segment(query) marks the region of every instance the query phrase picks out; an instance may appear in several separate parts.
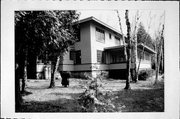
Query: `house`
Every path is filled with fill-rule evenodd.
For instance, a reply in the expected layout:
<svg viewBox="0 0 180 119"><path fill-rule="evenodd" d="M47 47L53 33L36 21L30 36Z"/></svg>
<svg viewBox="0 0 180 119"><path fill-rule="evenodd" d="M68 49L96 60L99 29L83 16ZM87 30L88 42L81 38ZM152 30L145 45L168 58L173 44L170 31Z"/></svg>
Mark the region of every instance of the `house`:
<svg viewBox="0 0 180 119"><path fill-rule="evenodd" d="M64 59L62 64L60 64L62 68L61 70L65 71L69 71L76 77L83 77L85 73L87 73L93 76L95 76L100 72L105 72L110 76L108 77L117 78L121 78L125 76L124 72L126 68L126 62L124 56L124 52L122 36L120 32L112 27L93 17L91 17L81 20L77 23L79 26L79 41L74 44L74 45L70 47L69 52L68 52L64 55ZM140 69L150 69L151 67L151 56L156 53L155 52L154 50L142 44L138 44L138 60L140 57L140 55L144 49L144 51L141 62ZM133 62L131 65L132 69L134 66Z"/></svg>

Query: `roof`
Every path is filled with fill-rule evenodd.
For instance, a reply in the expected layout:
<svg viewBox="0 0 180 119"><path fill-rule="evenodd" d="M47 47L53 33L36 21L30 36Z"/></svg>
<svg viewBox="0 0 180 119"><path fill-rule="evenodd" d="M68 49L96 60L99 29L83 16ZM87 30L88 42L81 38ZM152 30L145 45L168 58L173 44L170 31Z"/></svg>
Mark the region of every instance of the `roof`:
<svg viewBox="0 0 180 119"><path fill-rule="evenodd" d="M123 47L123 45L119 45L117 46L107 47L103 49L105 50L116 50L124 48Z"/></svg>
<svg viewBox="0 0 180 119"><path fill-rule="evenodd" d="M122 33L109 25L103 22L92 16L87 18L86 18L78 21L74 23L76 24L80 23L78 24L84 23L89 21L93 21L101 25L102 25L110 30L114 31L114 32L119 34L120 36L121 34Z"/></svg>
<svg viewBox="0 0 180 119"><path fill-rule="evenodd" d="M155 54L156 52L154 50L147 46L142 43L141 43L137 45L138 48L143 49L144 46L144 51L146 51L152 54ZM123 47L123 45L120 45L118 46L107 47L103 49L107 51L108 50L112 50L110 51L115 50L122 49Z"/></svg>
<svg viewBox="0 0 180 119"><path fill-rule="evenodd" d="M156 52L154 50L142 43L140 43L136 46L139 46L137 47L143 49L144 47L144 50L150 53L155 54Z"/></svg>

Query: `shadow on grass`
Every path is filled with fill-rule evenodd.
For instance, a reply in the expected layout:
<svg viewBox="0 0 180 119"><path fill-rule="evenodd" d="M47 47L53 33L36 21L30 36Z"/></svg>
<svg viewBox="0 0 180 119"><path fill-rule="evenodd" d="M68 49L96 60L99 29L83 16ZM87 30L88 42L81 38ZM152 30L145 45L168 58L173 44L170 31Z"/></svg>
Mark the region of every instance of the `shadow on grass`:
<svg viewBox="0 0 180 119"><path fill-rule="evenodd" d="M33 101L23 102L23 103L20 109L18 110L15 111L17 112L81 112L81 110L79 109L81 109L80 105L79 105L77 100L73 98L70 99L65 97L66 96L64 96L60 98L55 100L41 101ZM71 93L72 94L67 94L70 95L72 97L77 97L82 93L77 94ZM56 93L54 94L59 96L61 95L65 95L62 93Z"/></svg>
<svg viewBox="0 0 180 119"><path fill-rule="evenodd" d="M128 90L124 90L116 92L113 93L116 93L112 96L115 97L117 97L111 102L113 102L115 106L116 104L116 108L120 108L117 110L120 110L122 112L164 112L164 89L163 88L159 89L144 89ZM105 97L108 98L110 97Z"/></svg>
<svg viewBox="0 0 180 119"><path fill-rule="evenodd" d="M26 96L31 94L33 93L25 90L23 93L21 90L21 95L24 96Z"/></svg>

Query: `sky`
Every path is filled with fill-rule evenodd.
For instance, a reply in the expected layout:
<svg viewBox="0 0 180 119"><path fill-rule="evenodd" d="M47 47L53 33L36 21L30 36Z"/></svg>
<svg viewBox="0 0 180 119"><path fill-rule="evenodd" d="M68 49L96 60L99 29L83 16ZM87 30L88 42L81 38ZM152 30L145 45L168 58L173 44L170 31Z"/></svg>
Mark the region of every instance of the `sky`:
<svg viewBox="0 0 180 119"><path fill-rule="evenodd" d="M164 20L161 16L163 15L164 11L162 10L139 10L139 13L140 17L139 21L142 22L145 27L146 31L150 34L153 39L154 37L155 31L157 31L159 27L159 23L164 21ZM79 10L76 12L80 13L80 20L85 18L93 16L98 19L111 26L116 29L120 31L119 24L119 23L116 10ZM126 31L127 31L126 27L127 27L125 23L125 10L118 10L120 18L121 18L121 22L124 35L126 35ZM134 19L135 21L135 16L137 12L137 10L129 10L129 15L130 23L133 23ZM150 27L148 31L148 26L150 26ZM149 19L152 18L152 20ZM150 23L150 25L148 24ZM151 24L150 22L151 21Z"/></svg>

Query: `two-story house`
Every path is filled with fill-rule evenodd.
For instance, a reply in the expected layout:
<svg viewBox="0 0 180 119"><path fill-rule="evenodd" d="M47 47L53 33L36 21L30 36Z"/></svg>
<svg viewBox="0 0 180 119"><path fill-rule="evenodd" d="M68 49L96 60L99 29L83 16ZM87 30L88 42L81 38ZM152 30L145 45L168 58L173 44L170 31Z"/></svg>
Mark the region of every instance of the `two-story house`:
<svg viewBox="0 0 180 119"><path fill-rule="evenodd" d="M77 23L79 26L79 41L74 44L76 45L71 46L69 52L66 53L62 64L60 64L62 68L61 70L65 71L69 71L76 77L83 77L84 73L88 73L92 75L92 76L96 76L96 74L102 71L109 73L109 77L116 78L120 78L124 76L124 72L126 68L126 62L124 58L124 51L122 37L121 33L117 30L97 19L93 17L90 17L85 19L81 20ZM147 69L151 68L151 56L156 53L155 52L155 51L148 47L142 44L138 44L138 58L139 58L142 51L144 48L144 51L141 62L140 69L146 68ZM133 68L133 63L132 66Z"/></svg>

